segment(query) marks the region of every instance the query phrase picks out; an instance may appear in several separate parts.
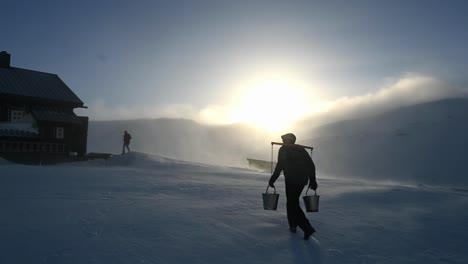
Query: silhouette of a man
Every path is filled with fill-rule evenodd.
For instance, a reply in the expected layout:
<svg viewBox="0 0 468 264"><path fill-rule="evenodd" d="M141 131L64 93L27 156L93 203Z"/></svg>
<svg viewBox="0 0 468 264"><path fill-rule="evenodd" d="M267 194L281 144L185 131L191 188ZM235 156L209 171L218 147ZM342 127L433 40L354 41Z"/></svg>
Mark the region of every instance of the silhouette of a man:
<svg viewBox="0 0 468 264"><path fill-rule="evenodd" d="M127 148L128 152L130 152L129 143L130 145L131 136L125 129L123 139L123 143L122 154L125 154L125 148Z"/></svg>
<svg viewBox="0 0 468 264"><path fill-rule="evenodd" d="M309 238L315 231L300 206L299 202L299 198L304 188L309 181L308 187L316 191L317 187L315 165L312 159L304 148L295 144L296 138L294 134L289 133L281 136L284 144L279 150L278 157L278 161L275 169L269 181L269 186L274 188L274 184L282 171L284 172L287 204L287 215L290 232L295 233L298 225L303 230L304 234L304 240L308 240Z"/></svg>

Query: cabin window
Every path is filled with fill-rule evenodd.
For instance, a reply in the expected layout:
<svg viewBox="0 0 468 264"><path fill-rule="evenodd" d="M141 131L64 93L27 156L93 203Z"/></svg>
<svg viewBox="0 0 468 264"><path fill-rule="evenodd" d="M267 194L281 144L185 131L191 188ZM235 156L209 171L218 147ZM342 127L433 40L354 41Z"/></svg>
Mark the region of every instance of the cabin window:
<svg viewBox="0 0 468 264"><path fill-rule="evenodd" d="M55 132L56 138L59 139L63 139L64 137L64 128L62 127L56 127Z"/></svg>
<svg viewBox="0 0 468 264"><path fill-rule="evenodd" d="M11 110L10 113L10 121L13 122L19 120L23 118L25 114L25 112L21 110Z"/></svg>

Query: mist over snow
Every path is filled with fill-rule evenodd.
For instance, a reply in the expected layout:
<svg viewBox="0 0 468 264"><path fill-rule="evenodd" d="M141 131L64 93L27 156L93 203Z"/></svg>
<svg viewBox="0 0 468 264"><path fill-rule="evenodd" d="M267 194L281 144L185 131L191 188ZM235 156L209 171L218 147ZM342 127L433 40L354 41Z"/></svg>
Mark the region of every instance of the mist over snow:
<svg viewBox="0 0 468 264"><path fill-rule="evenodd" d="M164 119L119 120L115 121L91 121L89 125L88 138L88 152L107 152L118 154L122 153L122 141L123 131L127 130L132 136L130 147L133 150L188 161L210 164L247 167L247 158L269 158L270 152L269 146L272 140L277 138L247 125L240 125L211 126L184 119Z"/></svg>
<svg viewBox="0 0 468 264"><path fill-rule="evenodd" d="M416 184L447 185L468 187L468 169L466 165L468 161L468 122L468 98L454 98L419 104L405 107L366 118L338 122L319 127L310 131L311 138L305 141L314 146L314 158L320 170L328 174L348 178L364 178L377 180L400 181Z"/></svg>
<svg viewBox="0 0 468 264"><path fill-rule="evenodd" d="M468 99L466 89L432 77L417 75L409 75L396 81L392 81L380 91L362 96L343 98L331 102L319 112L297 123L295 130L308 137L302 143L314 146L314 158L320 171L328 175L349 178L363 178L390 181L400 181L416 184L468 185L468 180L463 175L468 175L468 169L463 165L468 163L468 137L467 133Z"/></svg>
<svg viewBox="0 0 468 264"><path fill-rule="evenodd" d="M463 90L431 77L416 75L409 75L404 78L391 82L379 92L357 97L340 99L332 103L319 114L297 123L295 128L285 132L294 132L298 138L298 143L313 146L314 150L313 156L319 174L345 178L358 178L432 185L467 185L468 180L463 177L468 171L464 164L468 163L467 115L468 111L468 100ZM275 134L259 130L247 124L219 125L208 125L185 119L176 119L165 118L159 119L120 120L110 121L91 121L89 127L88 152L107 152L118 154L122 151L122 132L128 129L133 138L130 146L133 150L180 160L209 164L242 167L247 167L247 158L270 160L270 141L280 141L280 133ZM276 160L277 146L273 155Z"/></svg>
<svg viewBox="0 0 468 264"><path fill-rule="evenodd" d="M314 146L313 157L319 174L347 178L362 178L378 180L404 182L413 184L444 185L467 185L468 181L465 176L468 172L466 165L468 161L468 139L466 133L468 129L468 98L452 98L409 106L365 118L337 122L311 129L308 133L298 134L298 143ZM263 134L249 126L207 126L189 120L175 119L157 119L153 120L107 121L90 122L88 152L110 152L116 154L121 153L123 129L129 130L133 137L131 145L132 150L165 156L170 158L207 164L247 167L246 158L270 159L270 141L279 141L279 136ZM276 159L277 146L274 153Z"/></svg>

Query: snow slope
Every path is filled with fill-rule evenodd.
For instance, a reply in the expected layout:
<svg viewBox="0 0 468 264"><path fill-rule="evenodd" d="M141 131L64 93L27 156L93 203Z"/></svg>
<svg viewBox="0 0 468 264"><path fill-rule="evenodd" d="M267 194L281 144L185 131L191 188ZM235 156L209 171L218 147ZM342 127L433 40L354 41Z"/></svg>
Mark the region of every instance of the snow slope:
<svg viewBox="0 0 468 264"><path fill-rule="evenodd" d="M128 130L132 137L130 146L132 150L184 160L221 165L247 166L246 157L256 158L257 153L268 153L269 136L247 125L240 125L210 126L197 123L191 120L162 118L158 119L124 120L120 121L94 121L89 123L88 140L88 152L95 152L122 153L122 145L123 131Z"/></svg>
<svg viewBox="0 0 468 264"><path fill-rule="evenodd" d="M355 178L403 182L414 184L461 186L468 189L468 166L468 121L468 98L452 98L404 107L374 116L360 119L342 121L322 126L312 130L308 126L317 123L312 120L301 122L302 126L293 131L298 137L298 143L314 146L313 158L320 173L348 179ZM131 146L134 150L188 161L242 167L247 167L246 158L270 160L270 141L280 141L280 135L268 135L246 125L216 126L201 125L189 120L177 119L157 119L155 120L105 121L90 123L88 147L89 151L120 153L123 129L128 129L133 136Z"/></svg>
<svg viewBox="0 0 468 264"><path fill-rule="evenodd" d="M1 165L0 184L0 205L2 209L0 220L0 263L282 263L467 263L468 217L468 192L456 189L382 184L341 180L319 177L320 213L307 214L317 231L313 240L304 241L301 234L290 234L287 230L284 190L281 180L277 184L280 200L278 211L266 211L262 209L261 194L270 175L242 169L189 163L138 153L131 153L105 161L39 167L5 164Z"/></svg>
<svg viewBox="0 0 468 264"><path fill-rule="evenodd" d="M309 133L314 137L304 142L315 147L314 158L320 170L324 173L350 178L355 177L378 180L401 181L416 184L443 185L448 186L461 186L468 189L467 167L468 161L468 99L464 98L442 100L416 105L395 110L369 118L344 121L326 125Z"/></svg>

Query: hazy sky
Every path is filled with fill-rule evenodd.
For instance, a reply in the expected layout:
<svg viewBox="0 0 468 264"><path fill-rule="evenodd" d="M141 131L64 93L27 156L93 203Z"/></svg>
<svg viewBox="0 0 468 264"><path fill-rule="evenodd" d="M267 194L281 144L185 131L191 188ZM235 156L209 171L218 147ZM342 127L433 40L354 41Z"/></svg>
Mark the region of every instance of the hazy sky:
<svg viewBox="0 0 468 264"><path fill-rule="evenodd" d="M0 0L1 49L12 53L12 66L57 73L90 108L84 113L95 119L170 116L195 118L199 115L219 120L229 118L225 114L235 107L244 109L236 112L239 120L250 114L255 103L262 112L282 107L285 100L298 101L296 112L300 112L307 104L372 94L409 76L421 76L462 86L466 83L466 70L468 66L468 15L468 1L344 1L175 1L70 1ZM287 91L300 94L298 98L286 96ZM268 92L281 94L270 99Z"/></svg>

